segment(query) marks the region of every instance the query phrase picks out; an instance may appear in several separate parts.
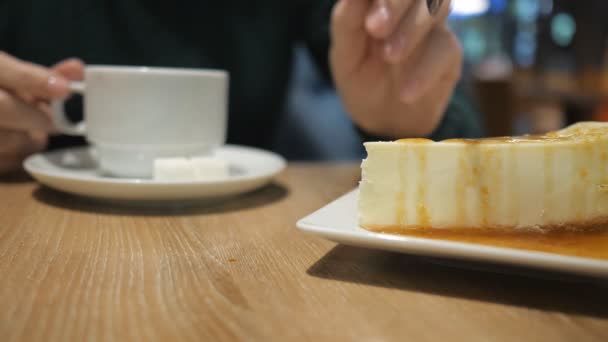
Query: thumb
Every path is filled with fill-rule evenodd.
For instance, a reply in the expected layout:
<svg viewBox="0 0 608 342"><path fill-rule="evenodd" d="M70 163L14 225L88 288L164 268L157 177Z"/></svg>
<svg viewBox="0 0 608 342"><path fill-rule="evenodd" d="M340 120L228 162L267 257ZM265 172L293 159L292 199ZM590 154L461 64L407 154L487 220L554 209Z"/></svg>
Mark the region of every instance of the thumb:
<svg viewBox="0 0 608 342"><path fill-rule="evenodd" d="M366 31L365 24L366 15L370 5L369 0L340 0L334 7L332 14L332 22L331 26L332 44L330 55L334 73L343 74L349 74L357 68L365 57L369 37Z"/></svg>
<svg viewBox="0 0 608 342"><path fill-rule="evenodd" d="M52 71L39 65L23 61L0 51L0 87L20 95L27 100L34 98L49 99L66 97L69 92L67 81L62 77L58 77L58 75L53 75Z"/></svg>
<svg viewBox="0 0 608 342"><path fill-rule="evenodd" d="M52 68L53 71L72 81L78 80L82 80L84 77L84 63L79 59L75 58L71 58L62 61L54 65Z"/></svg>

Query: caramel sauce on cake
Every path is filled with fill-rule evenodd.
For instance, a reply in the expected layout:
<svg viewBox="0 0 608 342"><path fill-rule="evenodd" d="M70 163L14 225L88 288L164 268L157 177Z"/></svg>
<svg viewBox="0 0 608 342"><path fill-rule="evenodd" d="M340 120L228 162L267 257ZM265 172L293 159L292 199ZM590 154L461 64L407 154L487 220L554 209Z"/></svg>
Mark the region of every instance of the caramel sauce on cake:
<svg viewBox="0 0 608 342"><path fill-rule="evenodd" d="M608 260L608 223L582 229L555 229L543 232L519 229L520 230L500 229L482 229L478 228L468 229L432 229L416 228L404 229L400 227L392 227L374 228L369 230L376 232L402 236L473 244L497 247L510 248L558 254L568 256L572 256L596 259Z"/></svg>

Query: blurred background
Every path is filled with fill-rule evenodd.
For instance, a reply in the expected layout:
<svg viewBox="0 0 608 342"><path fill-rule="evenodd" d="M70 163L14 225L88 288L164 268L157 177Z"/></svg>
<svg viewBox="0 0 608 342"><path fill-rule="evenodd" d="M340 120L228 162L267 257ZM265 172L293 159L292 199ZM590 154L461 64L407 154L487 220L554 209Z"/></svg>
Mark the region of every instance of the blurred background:
<svg viewBox="0 0 608 342"><path fill-rule="evenodd" d="M487 136L496 136L531 133L543 133L582 120L608 121L608 0L453 0L450 24L460 39L464 48L465 62L462 87L481 113L481 120ZM304 49L298 48L288 113L285 119L283 134L276 148L293 159L347 160L361 158L364 154L358 137L331 88L319 78ZM306 152L297 149L304 144L309 147Z"/></svg>
<svg viewBox="0 0 608 342"><path fill-rule="evenodd" d="M608 0L455 0L451 24L463 44L466 62L463 83L480 110L487 135L506 135L528 133L543 133L582 120L608 120L608 52L607 47L608 22L604 19L608 13Z"/></svg>

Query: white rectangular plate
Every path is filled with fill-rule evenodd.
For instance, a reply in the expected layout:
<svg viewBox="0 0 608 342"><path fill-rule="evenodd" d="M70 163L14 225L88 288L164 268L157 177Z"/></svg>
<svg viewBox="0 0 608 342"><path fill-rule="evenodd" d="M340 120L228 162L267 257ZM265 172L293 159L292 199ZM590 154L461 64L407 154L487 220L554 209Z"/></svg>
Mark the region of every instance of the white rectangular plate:
<svg viewBox="0 0 608 342"><path fill-rule="evenodd" d="M297 222L297 227L302 231L316 235L341 244L392 251L425 256L497 263L518 266L542 268L547 270L571 273L597 277L608 278L608 261L567 256L549 253L529 251L511 248L484 246L475 244L375 233L366 230L358 226L357 221L358 216L357 207L358 190L354 190Z"/></svg>

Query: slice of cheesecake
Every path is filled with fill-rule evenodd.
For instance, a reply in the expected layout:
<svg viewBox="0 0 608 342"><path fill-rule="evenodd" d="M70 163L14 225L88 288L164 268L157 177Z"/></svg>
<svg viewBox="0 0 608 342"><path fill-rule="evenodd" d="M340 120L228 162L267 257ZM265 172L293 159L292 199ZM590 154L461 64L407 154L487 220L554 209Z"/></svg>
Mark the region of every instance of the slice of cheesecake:
<svg viewBox="0 0 608 342"><path fill-rule="evenodd" d="M524 228L591 227L599 223L608 223L608 123L584 122L544 135L468 140L455 139L436 142L424 139L405 139L393 142L372 142L364 144L369 156L363 161L359 200L359 225L371 230L379 230L401 228Z"/></svg>

